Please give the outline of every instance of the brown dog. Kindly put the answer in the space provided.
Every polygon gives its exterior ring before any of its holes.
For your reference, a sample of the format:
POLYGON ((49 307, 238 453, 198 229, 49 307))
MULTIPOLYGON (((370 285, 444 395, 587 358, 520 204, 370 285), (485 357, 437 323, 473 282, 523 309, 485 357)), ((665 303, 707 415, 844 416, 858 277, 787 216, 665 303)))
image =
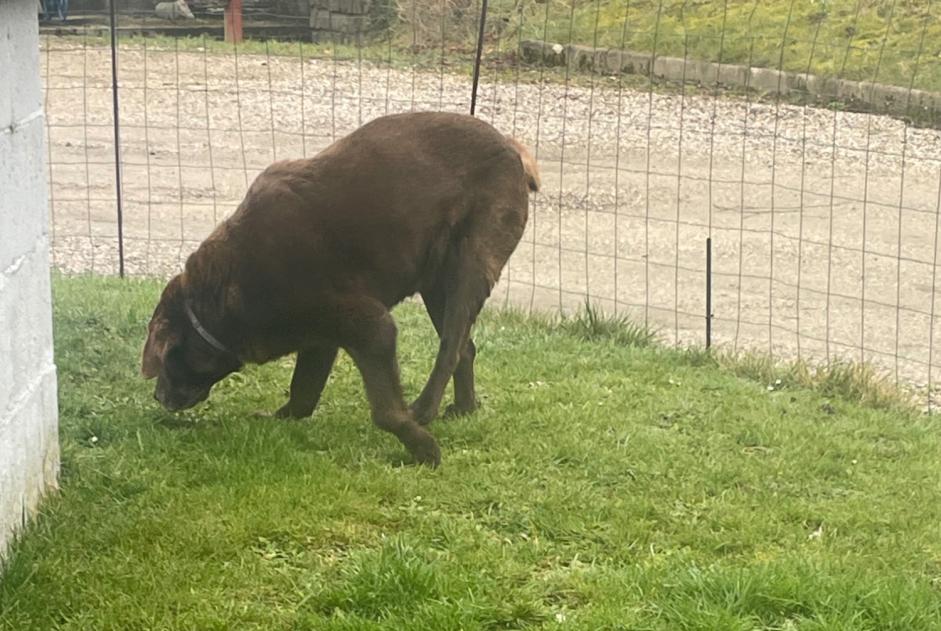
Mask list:
POLYGON ((470 116, 439 113, 411 113, 377 118, 310 159, 274 163, 254 181, 236 212, 220 225, 187 260, 184 271, 166 285, 152 318, 142 360, 142 375, 157 379, 155 398, 169 410, 186 409, 206 399, 212 386, 247 362, 260 363, 298 352, 288 402, 275 413, 282 417, 308 417, 314 410, 340 347, 350 355, 361 372, 375 425, 396 435, 418 462, 437 465, 441 454, 434 438, 422 427, 437 415, 445 388, 453 374, 455 395, 453 411, 464 414, 476 408, 471 327, 523 232, 527 219, 529 190, 538 190, 539 178, 535 163, 524 147, 470 116), (396 326, 388 309, 419 291, 441 340, 433 370, 419 397, 410 407, 404 402, 396 356, 396 326))

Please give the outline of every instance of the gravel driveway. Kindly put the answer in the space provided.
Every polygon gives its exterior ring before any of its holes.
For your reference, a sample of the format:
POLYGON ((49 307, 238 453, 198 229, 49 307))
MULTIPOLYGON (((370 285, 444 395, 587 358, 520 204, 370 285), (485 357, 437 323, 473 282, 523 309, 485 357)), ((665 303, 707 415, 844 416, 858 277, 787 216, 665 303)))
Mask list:
MULTIPOLYGON (((483 77, 478 115, 529 144, 538 154, 544 189, 533 197, 529 228, 492 301, 535 309, 574 310, 587 300, 653 325, 667 342, 702 344, 704 337, 706 236, 712 235, 714 343, 815 360, 839 357, 874 362, 895 379, 922 386, 933 380, 941 360, 930 348, 941 332, 934 313, 941 148, 941 132, 911 128, 891 118, 737 99, 661 94, 619 88, 617 79, 597 77, 592 85, 494 83, 483 77)), ((428 69, 398 70, 381 63, 239 55, 151 50, 128 46, 119 51, 126 266, 130 274, 170 275, 215 223, 233 211, 249 183, 271 160, 312 154, 365 121, 388 112, 416 109, 469 110, 469 78, 428 69)), ((43 48, 48 128, 54 262, 67 272, 117 272, 116 210, 109 50, 50 37, 43 48)))

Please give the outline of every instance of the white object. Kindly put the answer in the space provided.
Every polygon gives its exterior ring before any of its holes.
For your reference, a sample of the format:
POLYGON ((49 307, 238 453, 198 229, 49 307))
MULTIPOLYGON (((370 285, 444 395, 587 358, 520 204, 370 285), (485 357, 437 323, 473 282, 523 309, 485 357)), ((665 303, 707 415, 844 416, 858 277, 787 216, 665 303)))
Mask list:
POLYGON ((176 0, 173 2, 164 2, 158 3, 155 7, 155 12, 158 17, 169 20, 175 20, 180 18, 193 19, 193 14, 184 0, 176 0))

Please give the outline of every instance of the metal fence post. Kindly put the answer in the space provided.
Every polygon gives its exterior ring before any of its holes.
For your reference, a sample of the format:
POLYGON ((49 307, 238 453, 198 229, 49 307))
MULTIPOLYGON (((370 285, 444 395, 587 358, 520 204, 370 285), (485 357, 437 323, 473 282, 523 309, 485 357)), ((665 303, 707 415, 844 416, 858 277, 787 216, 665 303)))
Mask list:
POLYGON ((705 343, 706 349, 711 349, 712 325, 712 250, 711 237, 707 237, 706 242, 706 294, 705 301, 706 305, 705 322, 706 327, 705 332, 706 336, 705 343))
POLYGON ((476 50, 475 64, 474 68, 472 90, 470 110, 471 116, 475 115, 481 60, 484 41, 486 17, 487 14, 488 0, 482 0, 481 14, 479 22, 479 29, 476 50))
POLYGON ((125 275, 125 262, 123 236, 123 215, 120 150, 119 96, 118 89, 116 17, 115 10, 115 0, 110 0, 109 4, 110 22, 111 58, 112 74, 113 112, 115 162, 115 178, 116 190, 119 274, 122 279, 125 275))

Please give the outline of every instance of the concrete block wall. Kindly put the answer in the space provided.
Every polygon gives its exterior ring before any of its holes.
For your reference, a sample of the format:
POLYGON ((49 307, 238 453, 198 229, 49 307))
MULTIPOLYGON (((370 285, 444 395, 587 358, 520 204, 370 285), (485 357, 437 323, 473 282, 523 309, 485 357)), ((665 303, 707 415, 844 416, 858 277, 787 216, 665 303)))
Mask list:
POLYGON ((941 125, 941 93, 868 82, 864 82, 733 64, 720 64, 708 61, 662 56, 653 57, 649 54, 626 50, 594 48, 580 45, 525 40, 520 43, 520 55, 524 61, 608 74, 637 74, 674 82, 684 81, 704 85, 718 84, 731 88, 752 90, 771 95, 805 96, 822 103, 838 100, 851 108, 897 116, 934 127, 941 125))
POLYGON ((59 459, 57 428, 56 372, 52 352, 52 339, 47 194, 41 89, 40 85, 38 25, 35 0, 0 0, 0 557, 4 553, 14 533, 21 528, 46 491, 56 485, 59 459))
POLYGON ((370 18, 369 14, 372 7, 372 0, 311 0, 310 24, 313 41, 348 42, 355 42, 357 37, 366 35, 370 25, 370 18))

